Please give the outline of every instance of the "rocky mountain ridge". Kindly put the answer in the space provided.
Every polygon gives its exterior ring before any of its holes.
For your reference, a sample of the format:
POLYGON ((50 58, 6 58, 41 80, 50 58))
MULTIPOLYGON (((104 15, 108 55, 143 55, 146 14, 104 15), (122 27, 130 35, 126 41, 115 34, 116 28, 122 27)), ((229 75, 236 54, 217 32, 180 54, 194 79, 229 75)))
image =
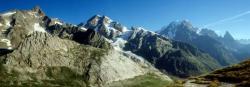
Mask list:
POLYGON ((40 8, 37 7, 32 10, 17 10, 5 13, 0 16, 1 20, 1 39, 3 40, 7 39, 8 41, 3 42, 1 53, 1 77, 6 78, 1 80, 1 86, 26 86, 30 85, 35 86, 78 86, 97 87, 111 85, 113 82, 125 80, 137 76, 143 76, 149 74, 149 73, 155 75, 156 79, 161 81, 168 82, 173 81, 168 76, 163 74, 142 58, 132 53, 115 50, 113 46, 106 39, 106 37, 90 28, 86 29, 83 27, 65 23, 55 19, 50 18, 44 14, 40 8), (2 52, 8 50, 11 52, 2 52))

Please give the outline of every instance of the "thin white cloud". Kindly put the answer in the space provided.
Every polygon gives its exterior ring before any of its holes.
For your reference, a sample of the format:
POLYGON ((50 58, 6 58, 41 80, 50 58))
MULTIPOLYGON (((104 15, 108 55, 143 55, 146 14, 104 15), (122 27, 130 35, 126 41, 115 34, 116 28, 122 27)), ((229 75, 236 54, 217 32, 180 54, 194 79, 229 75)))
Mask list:
POLYGON ((207 28, 208 27, 214 26, 228 21, 234 20, 243 16, 250 14, 250 11, 246 11, 246 12, 241 13, 234 16, 223 19, 215 22, 204 25, 203 27, 207 28))

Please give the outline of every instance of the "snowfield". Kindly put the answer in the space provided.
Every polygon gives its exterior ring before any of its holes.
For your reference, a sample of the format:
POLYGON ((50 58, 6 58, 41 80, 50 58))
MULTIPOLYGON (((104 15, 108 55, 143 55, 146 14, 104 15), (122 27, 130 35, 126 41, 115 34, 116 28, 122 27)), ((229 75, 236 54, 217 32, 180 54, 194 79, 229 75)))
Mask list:
POLYGON ((42 32, 46 32, 44 28, 40 26, 40 24, 39 23, 35 23, 34 26, 34 31, 42 32))

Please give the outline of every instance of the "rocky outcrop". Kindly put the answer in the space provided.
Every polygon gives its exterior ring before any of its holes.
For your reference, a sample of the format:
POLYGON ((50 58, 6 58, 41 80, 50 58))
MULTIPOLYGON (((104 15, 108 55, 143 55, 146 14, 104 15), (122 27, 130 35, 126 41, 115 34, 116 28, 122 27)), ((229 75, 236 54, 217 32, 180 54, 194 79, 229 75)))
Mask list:
POLYGON ((90 45, 95 47, 107 49, 111 49, 112 48, 110 44, 110 43, 107 42, 104 37, 95 31, 91 29, 89 29, 85 32, 78 32, 74 34, 73 39, 74 40, 80 43, 90 45))

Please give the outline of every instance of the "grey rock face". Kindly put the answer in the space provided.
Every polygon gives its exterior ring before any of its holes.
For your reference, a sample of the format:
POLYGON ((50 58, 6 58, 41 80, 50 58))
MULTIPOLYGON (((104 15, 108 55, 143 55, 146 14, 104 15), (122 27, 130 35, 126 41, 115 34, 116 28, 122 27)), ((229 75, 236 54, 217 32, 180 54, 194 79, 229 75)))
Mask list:
POLYGON ((111 20, 111 19, 106 16, 102 16, 102 17, 98 15, 97 15, 95 16, 94 16, 90 19, 88 20, 86 25, 84 26, 87 28, 93 29, 102 35, 107 38, 112 39, 120 35, 125 31, 127 30, 126 27, 125 27, 119 23, 111 20))
POLYGON ((18 10, 14 10, 0 15, 1 19, 0 19, 2 22, 1 21, 0 32, 0 37, 2 40, 5 39, 9 41, 8 43, 11 43, 7 46, 8 48, 6 49, 13 49, 17 48, 21 41, 30 34, 31 34, 35 31, 45 32, 45 30, 43 26, 40 25, 44 25, 43 24, 41 20, 44 17, 38 14, 40 13, 30 10, 24 10, 22 11, 18 10))
MULTIPOLYGON (((27 81, 28 80, 37 80, 42 81, 40 84, 44 84, 43 80, 47 81, 48 80, 56 81, 58 80, 62 80, 67 82, 71 82, 72 79, 72 83, 75 81, 82 83, 86 85, 90 84, 89 81, 91 81, 88 76, 97 76, 95 77, 91 77, 91 79, 95 79, 95 80, 91 82, 98 82, 97 77, 99 77, 93 73, 96 73, 98 69, 98 63, 101 61, 98 61, 99 57, 103 54, 96 49, 91 47, 86 46, 81 46, 77 43, 72 41, 60 39, 60 38, 53 36, 47 33, 35 32, 29 37, 25 39, 15 51, 10 54, 7 55, 6 60, 4 65, 8 70, 9 71, 15 71, 20 74, 16 77, 18 81, 21 80, 27 81), (73 76, 67 76, 67 74, 71 75, 73 76), (71 80, 66 80, 66 78, 71 80)), ((57 84, 59 83, 54 83, 57 84)), ((83 84, 78 84, 81 85, 83 84)))
POLYGON ((221 38, 215 33, 215 31, 208 29, 201 29, 201 31, 199 32, 201 35, 205 35, 213 38, 217 40, 221 38))
POLYGON ((112 48, 110 44, 110 43, 107 42, 103 36, 91 29, 86 30, 88 31, 82 32, 78 32, 74 34, 73 40, 77 41, 77 42, 89 45, 100 48, 109 49, 111 49, 112 48))
POLYGON ((6 64, 8 64, 10 66, 15 66, 26 67, 28 66, 32 68, 36 68, 44 66, 59 66, 57 65, 64 66, 69 66, 67 62, 69 62, 70 61, 66 61, 68 57, 73 56, 67 53, 71 49, 75 47, 73 46, 77 46, 80 45, 71 41, 63 40, 59 38, 51 36, 50 34, 46 33, 34 32, 36 33, 30 34, 32 35, 25 39, 15 51, 9 55, 6 64), (28 61, 23 61, 23 60, 27 60, 28 61))

